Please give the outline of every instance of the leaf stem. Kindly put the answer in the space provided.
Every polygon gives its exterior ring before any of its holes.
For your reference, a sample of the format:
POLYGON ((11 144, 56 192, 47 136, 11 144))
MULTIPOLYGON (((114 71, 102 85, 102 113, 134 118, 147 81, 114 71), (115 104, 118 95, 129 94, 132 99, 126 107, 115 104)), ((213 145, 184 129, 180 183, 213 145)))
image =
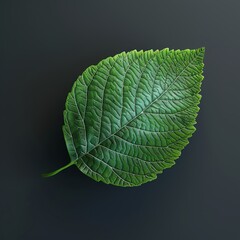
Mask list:
POLYGON ((75 164, 76 162, 75 161, 71 161, 71 162, 64 166, 52 172, 48 173, 46 173, 42 174, 42 177, 50 177, 55 175, 69 167, 75 164))

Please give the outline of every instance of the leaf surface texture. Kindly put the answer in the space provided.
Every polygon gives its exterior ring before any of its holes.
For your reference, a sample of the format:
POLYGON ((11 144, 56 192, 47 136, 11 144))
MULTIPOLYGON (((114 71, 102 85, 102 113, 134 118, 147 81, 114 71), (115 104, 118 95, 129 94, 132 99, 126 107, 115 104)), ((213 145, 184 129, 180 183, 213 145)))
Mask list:
POLYGON ((123 52, 113 57, 109 57, 92 66, 87 68, 74 84, 72 90, 67 97, 63 130, 68 151, 72 162, 85 174, 97 181, 102 181, 106 183, 121 186, 137 186, 154 179, 165 169, 173 165, 195 130, 196 117, 199 110, 198 105, 201 99, 200 90, 202 79, 204 48, 193 50, 171 50, 167 49, 157 50, 123 52))

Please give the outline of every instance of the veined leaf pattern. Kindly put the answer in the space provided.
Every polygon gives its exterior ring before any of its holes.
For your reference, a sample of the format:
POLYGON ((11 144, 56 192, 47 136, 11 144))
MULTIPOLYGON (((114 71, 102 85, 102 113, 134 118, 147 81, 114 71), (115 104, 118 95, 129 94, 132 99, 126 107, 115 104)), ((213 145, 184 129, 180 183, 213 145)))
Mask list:
POLYGON ((188 138, 194 134, 197 114, 201 97, 199 93, 201 87, 203 66, 204 48, 193 50, 172 50, 166 49, 160 50, 136 51, 124 52, 100 61, 97 65, 88 67, 77 80, 67 98, 64 114, 64 122, 63 131, 71 162, 66 166, 76 165, 82 172, 95 180, 119 186, 137 186, 154 179, 165 169, 171 167, 180 155, 182 150, 188 143, 188 138))

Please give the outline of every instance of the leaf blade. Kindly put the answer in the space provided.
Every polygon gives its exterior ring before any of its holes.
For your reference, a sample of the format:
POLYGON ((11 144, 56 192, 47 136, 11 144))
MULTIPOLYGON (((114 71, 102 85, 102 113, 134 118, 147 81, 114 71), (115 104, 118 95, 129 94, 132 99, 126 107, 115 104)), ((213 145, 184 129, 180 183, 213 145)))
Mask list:
POLYGON ((70 157, 82 172, 96 180, 120 186, 137 186, 156 178, 156 174, 160 173, 166 168, 172 166, 180 155, 182 149, 188 144, 188 139, 195 130, 194 124, 199 108, 197 107, 201 98, 199 94, 201 85, 203 64, 204 49, 190 50, 175 50, 163 49, 163 50, 139 52, 135 51, 119 54, 101 61, 98 65, 89 67, 77 81, 68 97, 64 114, 64 134, 70 157))

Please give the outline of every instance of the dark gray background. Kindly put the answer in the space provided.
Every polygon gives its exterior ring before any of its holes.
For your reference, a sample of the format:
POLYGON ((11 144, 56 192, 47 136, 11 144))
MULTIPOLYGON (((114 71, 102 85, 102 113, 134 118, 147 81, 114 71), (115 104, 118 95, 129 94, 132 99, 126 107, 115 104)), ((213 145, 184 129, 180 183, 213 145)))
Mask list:
POLYGON ((231 0, 225 1, 221 0, 143 1, 42 1, 15 1, 0 1, 1 53, 0 87, 1 131, 1 155, 0 196, 1 208, 0 239, 21 239, 25 240, 52 239, 115 239, 144 239, 185 240, 240 239, 240 207, 239 106, 239 91, 240 87, 239 68, 240 33, 239 28, 240 18, 239 14, 240 2, 231 0), (197 131, 173 168, 165 171, 157 180, 137 188, 121 188, 94 182, 73 167, 52 178, 46 179, 41 178, 41 173, 53 170, 68 163, 69 159, 61 129, 63 122, 62 114, 66 97, 78 75, 87 67, 110 55, 134 49, 160 49, 167 47, 177 49, 196 48, 206 46, 205 68, 202 95, 201 110, 198 118, 197 131))

